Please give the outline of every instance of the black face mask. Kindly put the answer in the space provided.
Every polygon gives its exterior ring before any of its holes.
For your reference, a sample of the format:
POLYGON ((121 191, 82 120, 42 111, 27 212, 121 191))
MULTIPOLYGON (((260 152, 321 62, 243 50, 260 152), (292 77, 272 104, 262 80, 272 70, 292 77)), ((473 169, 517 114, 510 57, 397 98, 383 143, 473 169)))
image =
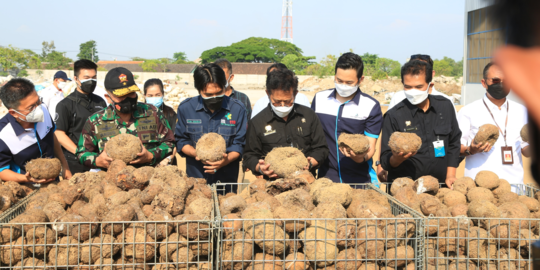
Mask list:
POLYGON ((217 109, 221 108, 224 97, 223 95, 219 96, 206 98, 203 97, 203 102, 204 104, 209 110, 214 111, 219 110, 217 109))
POLYGON ((492 97, 498 100, 505 98, 508 94, 504 91, 502 83, 500 83, 496 84, 488 85, 487 91, 490 95, 492 97))
POLYGON ((137 97, 132 97, 134 98, 127 97, 122 101, 117 103, 113 101, 113 104, 115 108, 118 112, 127 114, 135 111, 137 106, 137 97))
POLYGON ((87 80, 81 83, 80 88, 84 93, 88 94, 93 93, 97 85, 97 81, 92 79, 88 80, 87 80))

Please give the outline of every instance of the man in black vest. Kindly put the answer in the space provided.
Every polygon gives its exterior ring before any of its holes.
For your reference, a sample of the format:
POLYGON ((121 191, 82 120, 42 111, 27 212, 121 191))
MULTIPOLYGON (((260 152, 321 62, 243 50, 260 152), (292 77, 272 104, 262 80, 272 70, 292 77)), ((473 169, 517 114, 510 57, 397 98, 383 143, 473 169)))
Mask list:
POLYGON ((78 88, 56 105, 56 111, 59 117, 57 121, 57 128, 55 133, 60 143, 72 173, 87 172, 90 168, 80 164, 75 154, 83 126, 91 115, 101 110, 107 106, 105 101, 100 97, 92 93, 97 86, 97 65, 89 60, 82 59, 74 62, 74 78, 78 88))

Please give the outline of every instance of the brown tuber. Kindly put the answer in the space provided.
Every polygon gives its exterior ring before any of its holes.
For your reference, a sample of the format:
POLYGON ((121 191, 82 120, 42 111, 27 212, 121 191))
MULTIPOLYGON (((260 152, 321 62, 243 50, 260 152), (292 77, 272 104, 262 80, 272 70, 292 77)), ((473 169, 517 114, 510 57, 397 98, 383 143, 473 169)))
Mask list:
POLYGON ((220 135, 216 133, 207 133, 202 136, 197 142, 195 147, 196 151, 197 158, 204 162, 211 161, 209 162, 214 162, 222 160, 223 156, 226 152, 226 143, 224 138, 220 135))
POLYGON ((492 124, 485 124, 481 126, 480 127, 474 139, 474 143, 476 144, 488 142, 489 144, 493 146, 498 139, 499 137, 499 131, 498 127, 492 124))
POLYGON ((400 153, 401 152, 406 153, 410 153, 415 152, 419 150, 422 144, 421 138, 417 135, 413 133, 403 132, 393 132, 390 137, 388 144, 392 151, 396 153, 400 153))
POLYGON ((499 185, 499 177, 494 173, 490 171, 481 171, 479 172, 478 172, 475 178, 476 185, 479 187, 482 187, 487 189, 492 190, 496 189, 499 185))
POLYGON ((133 135, 129 134, 120 134, 113 137, 106 143, 104 151, 106 152, 108 156, 114 160, 121 160, 127 164, 136 159, 138 154, 142 152, 142 144, 139 138, 133 135))
POLYGON ((61 164, 59 159, 55 158, 38 158, 29 161, 26 165, 26 170, 32 178, 37 179, 53 179, 59 176, 62 168, 61 164))
POLYGON ((308 160, 300 150, 296 148, 292 147, 276 147, 266 155, 265 162, 270 165, 269 170, 273 170, 274 173, 278 175, 279 178, 283 178, 288 176, 298 171, 304 170, 304 168, 309 166, 308 160))
POLYGON ((368 139, 365 135, 361 134, 353 134, 341 133, 338 139, 339 148, 345 148, 347 151, 351 151, 355 153, 355 155, 363 155, 365 154, 369 151, 370 147, 370 143, 368 139))

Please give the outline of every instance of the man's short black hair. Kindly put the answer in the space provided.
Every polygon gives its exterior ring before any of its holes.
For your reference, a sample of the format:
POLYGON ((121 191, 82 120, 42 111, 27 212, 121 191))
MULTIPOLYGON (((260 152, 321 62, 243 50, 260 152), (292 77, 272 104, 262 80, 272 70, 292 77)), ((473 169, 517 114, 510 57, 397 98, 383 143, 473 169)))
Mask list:
POLYGON ((401 77, 402 83, 404 83, 404 79, 403 79, 405 75, 419 75, 423 73, 425 74, 425 80, 427 84, 431 83, 433 74, 432 71, 432 66, 425 62, 420 60, 413 60, 404 64, 401 69, 401 77))
POLYGON ((488 15, 491 22, 499 28, 503 29, 505 40, 506 38, 507 43, 523 47, 540 46, 540 16, 538 16, 540 9, 540 1, 536 0, 496 0, 488 15))
POLYGON ((77 76, 78 78, 81 69, 93 69, 97 71, 98 66, 93 62, 91 60, 83 59, 79 59, 81 60, 77 60, 74 64, 74 76, 77 76))
POLYGON ((269 75, 271 70, 275 68, 276 69, 278 70, 283 69, 288 69, 286 65, 282 63, 276 63, 272 64, 269 68, 268 66, 266 73, 267 77, 269 75))
POLYGON ((193 75, 195 88, 199 91, 204 90, 209 83, 215 83, 223 89, 225 89, 226 82, 227 80, 224 72, 222 68, 214 63, 210 63, 202 66, 198 66, 195 70, 193 75))
POLYGON ((489 71, 489 70, 494 64, 495 63, 492 62, 488 63, 485 67, 483 71, 483 76, 484 80, 485 80, 489 79, 487 78, 487 74, 489 71))
POLYGON ((412 55, 411 54, 410 61, 415 60, 421 60, 426 62, 431 65, 432 69, 434 63, 430 55, 420 54, 414 54, 416 55, 412 55))
POLYGON ((6 108, 11 109, 16 109, 20 106, 20 101, 25 98, 33 92, 35 92, 35 87, 33 83, 27 79, 23 78, 14 78, 9 81, 3 86, 0 89, 0 98, 6 108))
POLYGON ((159 86, 161 93, 164 94, 164 88, 163 83, 160 79, 156 78, 152 79, 150 79, 146 81, 143 88, 144 94, 145 96, 147 92, 147 88, 148 88, 155 85, 159 86))
POLYGON ((214 63, 219 66, 223 69, 227 69, 229 72, 229 74, 232 74, 233 72, 232 66, 231 62, 226 59, 222 58, 218 59, 214 62, 214 63))
POLYGON ((293 72, 287 69, 278 69, 269 73, 266 80, 266 87, 268 92, 270 93, 275 90, 290 91, 296 92, 298 89, 298 79, 293 72))
POLYGON ((357 73, 357 78, 359 79, 363 76, 364 66, 362 59, 360 56, 354 53, 350 52, 349 52, 340 56, 336 63, 335 70, 336 74, 337 72, 337 68, 346 70, 351 69, 355 69, 357 73))

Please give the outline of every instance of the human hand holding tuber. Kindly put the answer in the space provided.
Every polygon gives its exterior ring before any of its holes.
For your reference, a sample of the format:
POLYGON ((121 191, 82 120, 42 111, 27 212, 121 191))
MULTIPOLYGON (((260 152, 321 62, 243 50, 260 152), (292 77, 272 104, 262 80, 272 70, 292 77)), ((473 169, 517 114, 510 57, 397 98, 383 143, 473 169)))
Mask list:
POLYGON ((43 184, 51 182, 55 180, 55 178, 47 179, 35 179, 32 177, 31 177, 29 172, 28 171, 25 175, 26 178, 28 182, 36 183, 41 184, 43 184))
MULTIPOLYGON (((95 162, 97 167, 106 168, 108 168, 113 159, 108 156, 106 152, 107 151, 104 151, 97 157, 95 162)), ((104 147, 103 149, 105 149, 106 143, 104 147)))
POLYGON ((483 152, 488 152, 491 150, 492 146, 489 142, 474 144, 474 142, 471 142, 471 144, 469 147, 469 151, 471 154, 472 155, 483 152))
POLYGON ((308 165, 304 167, 304 170, 308 170, 315 167, 319 165, 319 164, 315 159, 311 157, 307 157, 307 159, 309 163, 308 165))
POLYGON ((151 162, 153 158, 153 154, 146 149, 142 142, 141 143, 142 151, 136 155, 139 156, 134 160, 129 163, 131 164, 144 164, 149 163, 151 162))
POLYGON ((445 181, 446 184, 449 189, 453 189, 453 186, 454 182, 458 179, 454 176, 447 176, 446 180, 445 181))
POLYGON ((342 154, 350 158, 357 163, 362 163, 366 161, 367 159, 367 153, 364 155, 356 155, 353 150, 348 150, 344 147, 340 147, 339 149, 342 154))
POLYGON ((278 177, 277 174, 274 173, 274 171, 269 169, 270 165, 270 164, 265 163, 265 161, 261 159, 260 158, 259 162, 256 167, 256 171, 260 173, 262 172, 263 175, 267 175, 270 178, 274 178, 278 177))
POLYGON ((64 180, 69 180, 72 176, 72 174, 69 168, 67 166, 63 171, 62 176, 64 180))
POLYGON ((402 152, 396 153, 398 152, 393 152, 393 154, 390 159, 390 165, 395 168, 396 167, 397 167, 402 163, 408 159, 416 154, 417 153, 416 151, 414 152, 406 153, 402 152))
POLYGON ((230 162, 229 157, 228 159, 228 154, 224 153, 223 155, 223 159, 214 162, 208 161, 202 163, 208 165, 203 167, 205 169, 205 173, 212 174, 216 173, 219 169, 229 164, 230 162))
POLYGON ((388 174, 388 172, 387 171, 383 169, 381 165, 377 166, 377 176, 380 182, 387 182, 388 174))

